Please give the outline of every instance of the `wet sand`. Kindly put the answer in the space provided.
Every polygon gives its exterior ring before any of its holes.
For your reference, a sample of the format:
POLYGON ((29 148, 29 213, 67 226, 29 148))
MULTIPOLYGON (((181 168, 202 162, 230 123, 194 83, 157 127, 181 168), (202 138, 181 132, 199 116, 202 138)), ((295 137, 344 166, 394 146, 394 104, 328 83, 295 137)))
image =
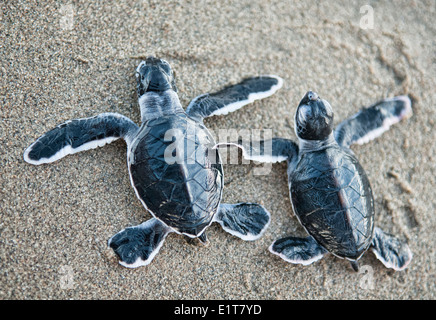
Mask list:
POLYGON ((1 5, 0 30, 0 299, 388 299, 432 299, 436 298, 435 177, 436 27, 434 21, 436 6, 434 1, 391 1, 301 3, 286 1, 251 1, 188 1, 169 3, 154 1, 121 1, 111 4, 77 1, 63 5, 50 2, 7 1, 1 5), (409 268, 400 273, 387 269, 368 251, 361 260, 362 273, 353 272, 348 262, 330 255, 309 266, 291 265, 266 250, 274 240, 289 235, 304 236, 305 232, 293 214, 289 199, 285 163, 273 164, 270 175, 256 176, 252 171, 260 164, 226 165, 223 201, 229 203, 247 201, 261 203, 272 213, 272 221, 263 238, 255 242, 245 242, 225 232, 216 224, 208 228, 209 246, 188 244, 182 236, 170 233, 160 252, 149 266, 131 270, 120 266, 106 242, 116 232, 150 218, 131 188, 126 165, 126 148, 124 142, 118 141, 101 148, 69 156, 50 165, 33 166, 22 161, 23 152, 35 139, 58 124, 70 119, 87 117, 106 112, 119 112, 140 123, 134 72, 142 57, 156 55, 169 61, 176 72, 180 100, 185 107, 193 97, 252 75, 277 74, 285 80, 283 87, 273 96, 225 116, 209 118, 205 122, 210 129, 272 129, 274 135, 294 139, 293 118, 299 100, 309 88, 331 103, 337 123, 381 98, 407 94, 413 98, 414 116, 396 125, 376 141, 352 148, 370 178, 375 198, 377 226, 408 241, 414 256, 409 268), (369 15, 367 4, 373 9, 373 26, 369 15))

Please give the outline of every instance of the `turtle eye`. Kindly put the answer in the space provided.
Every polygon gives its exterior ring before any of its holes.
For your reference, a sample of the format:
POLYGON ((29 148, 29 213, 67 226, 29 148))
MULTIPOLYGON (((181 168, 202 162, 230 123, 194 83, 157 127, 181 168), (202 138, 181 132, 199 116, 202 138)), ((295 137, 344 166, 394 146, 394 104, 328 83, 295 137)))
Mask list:
POLYGON ((314 92, 309 92, 308 95, 309 100, 316 100, 318 99, 318 95, 314 92))
POLYGON ((333 114, 333 110, 331 106, 326 100, 322 100, 323 104, 324 104, 327 116, 331 117, 333 114))
POLYGON ((302 105, 304 106, 300 106, 298 114, 298 121, 301 123, 305 123, 309 117, 310 118, 312 115, 312 110, 310 106, 308 105, 302 105))
POLYGON ((168 75, 171 71, 171 68, 169 64, 166 60, 161 59, 160 62, 161 60, 161 67, 168 75))

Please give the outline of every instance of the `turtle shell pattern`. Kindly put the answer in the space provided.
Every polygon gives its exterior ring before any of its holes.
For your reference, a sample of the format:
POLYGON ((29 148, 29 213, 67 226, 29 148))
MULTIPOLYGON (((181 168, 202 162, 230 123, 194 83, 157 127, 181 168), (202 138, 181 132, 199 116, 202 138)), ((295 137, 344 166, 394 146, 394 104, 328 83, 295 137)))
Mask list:
POLYGON ((190 118, 184 113, 177 113, 150 120, 144 123, 136 140, 133 142, 129 158, 129 167, 132 183, 140 200, 154 216, 176 231, 193 236, 198 236, 211 223, 220 203, 223 186, 223 173, 221 161, 217 149, 211 149, 216 144, 206 127, 190 118))
POLYGON ((307 231, 319 244, 332 253, 340 257, 348 258, 353 260, 358 258, 367 250, 372 240, 374 225, 374 206, 372 192, 369 181, 363 169, 358 161, 350 151, 335 146, 318 151, 303 153, 295 169, 289 173, 290 189, 293 208, 295 213, 307 231))

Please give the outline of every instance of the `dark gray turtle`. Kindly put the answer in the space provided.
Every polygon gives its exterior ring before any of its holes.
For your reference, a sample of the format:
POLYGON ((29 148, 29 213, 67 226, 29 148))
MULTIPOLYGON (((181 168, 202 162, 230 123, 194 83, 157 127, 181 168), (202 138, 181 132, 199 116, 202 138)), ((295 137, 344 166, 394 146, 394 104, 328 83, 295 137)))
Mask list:
POLYGON ((330 252, 336 256, 350 260, 354 270, 358 270, 358 260, 366 250, 370 247, 385 266, 397 270, 405 269, 413 256, 407 244, 384 232, 380 228, 374 227, 374 202, 371 188, 367 175, 349 147, 355 143, 360 144, 365 143, 379 136, 393 124, 412 114, 411 101, 406 95, 383 100, 363 109, 355 115, 333 128, 333 110, 328 102, 319 98, 316 93, 309 91, 300 102, 295 115, 295 131, 299 141, 298 145, 291 140, 279 138, 256 142, 245 143, 241 141, 234 144, 242 149, 244 157, 258 161, 270 162, 287 161, 290 196, 293 209, 298 219, 309 234, 307 238, 288 237, 275 241, 270 248, 271 252, 292 263, 307 265, 320 259, 325 253, 330 252))
POLYGON ((220 204, 223 187, 223 169, 218 151, 213 148, 215 141, 203 123, 205 117, 223 114, 234 111, 255 100, 267 97, 275 93, 282 86, 282 80, 275 76, 264 76, 245 79, 241 83, 227 87, 215 93, 202 95, 192 100, 185 112, 180 104, 175 83, 174 74, 169 64, 163 60, 149 57, 138 66, 136 74, 139 103, 141 111, 142 124, 139 128, 133 121, 119 114, 106 113, 90 118, 67 121, 42 136, 25 151, 24 156, 25 161, 36 165, 53 162, 67 155, 105 145, 119 138, 125 139, 127 146, 127 160, 130 179, 136 194, 146 209, 152 214, 153 218, 137 226, 124 229, 109 240, 108 244, 120 258, 120 263, 127 267, 136 267, 148 264, 158 252, 169 232, 174 232, 198 239, 203 243, 207 242, 205 230, 213 221, 220 223, 223 229, 244 240, 254 240, 259 238, 268 226, 271 215, 261 205, 250 203, 220 204))

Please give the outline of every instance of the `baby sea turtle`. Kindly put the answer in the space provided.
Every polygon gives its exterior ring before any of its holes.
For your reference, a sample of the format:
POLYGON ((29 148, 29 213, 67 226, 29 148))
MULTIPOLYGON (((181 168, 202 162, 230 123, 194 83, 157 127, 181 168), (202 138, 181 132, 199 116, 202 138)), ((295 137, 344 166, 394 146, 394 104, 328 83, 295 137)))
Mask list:
POLYGON ((352 117, 333 127, 333 111, 329 103, 310 90, 300 102, 295 115, 295 132, 299 141, 298 145, 291 140, 280 138, 275 138, 255 143, 240 142, 233 144, 242 149, 244 157, 252 160, 270 162, 287 161, 290 196, 293 209, 298 219, 309 234, 307 238, 288 237, 275 241, 269 248, 271 252, 292 263, 307 265, 319 260, 327 252, 349 260, 354 270, 358 271, 358 260, 369 247, 386 267, 401 270, 407 267, 413 255, 406 243, 374 226, 374 202, 371 188, 367 175, 349 147, 353 144, 363 144, 379 136, 393 124, 412 114, 411 101, 406 95, 380 101, 369 107, 363 109, 352 117))
POLYGON ((124 139, 127 144, 127 161, 130 180, 137 196, 153 218, 137 226, 126 228, 109 239, 108 244, 118 256, 122 265, 133 268, 149 264, 160 249, 167 235, 171 232, 185 235, 190 238, 197 238, 204 244, 207 240, 205 230, 213 222, 219 222, 224 230, 244 240, 257 240, 269 225, 270 214, 263 206, 251 203, 220 204, 223 187, 223 169, 218 150, 214 149, 215 141, 203 123, 204 118, 215 115, 226 114, 254 101, 274 94, 282 86, 282 79, 275 76, 252 77, 214 93, 201 95, 191 101, 185 112, 180 103, 175 83, 175 75, 167 61, 149 56, 145 61, 141 62, 136 70, 137 88, 142 123, 140 127, 127 117, 114 113, 104 113, 94 117, 67 121, 42 136, 26 149, 23 157, 26 162, 37 165, 45 163, 50 163, 70 154, 102 146, 120 138, 124 139))

